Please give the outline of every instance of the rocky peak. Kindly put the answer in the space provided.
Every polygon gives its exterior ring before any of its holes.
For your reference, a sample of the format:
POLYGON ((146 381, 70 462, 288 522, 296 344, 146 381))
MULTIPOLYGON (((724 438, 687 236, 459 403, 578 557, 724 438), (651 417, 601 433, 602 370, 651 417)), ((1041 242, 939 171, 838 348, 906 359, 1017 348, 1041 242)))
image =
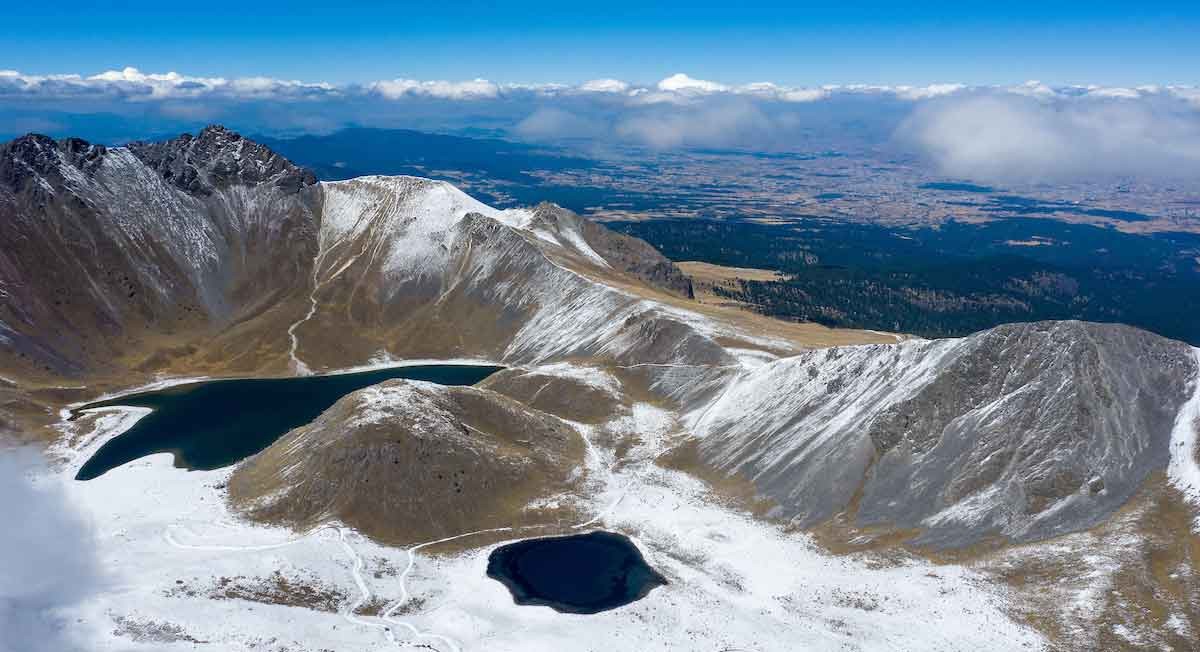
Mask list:
POLYGON ((268 148, 220 125, 210 125, 201 131, 199 135, 183 134, 172 140, 161 142, 135 142, 127 146, 132 153, 174 185, 194 195, 209 195, 216 189, 237 185, 256 185, 269 182, 292 193, 316 183, 316 177, 311 171, 297 166, 268 148))
POLYGON ((69 138, 59 141, 45 135, 30 133, 0 146, 0 185, 14 192, 19 192, 34 185, 49 192, 63 182, 63 165, 69 165, 86 173, 90 173, 97 167, 107 151, 103 145, 95 145, 78 138, 69 138))

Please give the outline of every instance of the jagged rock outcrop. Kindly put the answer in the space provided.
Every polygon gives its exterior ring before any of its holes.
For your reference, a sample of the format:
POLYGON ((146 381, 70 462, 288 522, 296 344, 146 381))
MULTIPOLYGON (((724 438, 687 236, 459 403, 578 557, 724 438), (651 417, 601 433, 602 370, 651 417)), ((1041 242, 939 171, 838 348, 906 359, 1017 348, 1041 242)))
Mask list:
POLYGON ((966 546, 993 535, 1019 541, 1040 539, 1093 526, 1121 507, 1141 486, 1150 473, 1168 466, 1172 430, 1179 411, 1195 390, 1198 372, 1193 348, 1131 327, 1075 322, 1050 322, 1001 326, 966 338, 825 349, 769 363, 737 380, 716 403, 697 411, 694 422, 704 460, 720 468, 741 473, 778 503, 776 514, 808 526, 854 506, 857 523, 922 530, 918 542, 942 546, 966 546))
POLYGON ((393 380, 346 395, 311 424, 292 431, 263 451, 242 463, 228 481, 231 502, 249 517, 304 529, 335 518, 382 542, 409 545, 474 530, 553 521, 554 510, 526 510, 534 500, 570 491, 581 480, 585 446, 578 433, 562 421, 490 390, 467 387, 448 387, 417 381, 393 380))
POLYGON ((61 187, 69 173, 64 171, 61 166, 66 164, 83 173, 94 172, 108 150, 102 145, 93 145, 79 138, 68 138, 60 142, 43 135, 30 134, 0 146, 0 186, 10 193, 17 194, 32 192, 44 197, 44 193, 51 193, 55 187, 61 187))
POLYGON ((127 149, 167 181, 191 194, 204 196, 235 185, 250 186, 268 183, 289 192, 297 192, 304 187, 316 184, 315 174, 310 170, 296 166, 266 147, 218 125, 206 127, 198 136, 183 134, 173 140, 158 142, 136 142, 128 144, 127 149))

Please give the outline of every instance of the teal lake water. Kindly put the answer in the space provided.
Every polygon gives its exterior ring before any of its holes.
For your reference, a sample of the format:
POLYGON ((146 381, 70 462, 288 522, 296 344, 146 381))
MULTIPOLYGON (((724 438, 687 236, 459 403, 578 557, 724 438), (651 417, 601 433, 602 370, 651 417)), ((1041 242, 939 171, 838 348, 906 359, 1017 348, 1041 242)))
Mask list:
POLYGON ((167 452, 175 454, 175 466, 192 470, 211 470, 231 465, 266 448, 289 430, 309 423, 343 396, 359 389, 395 378, 427 381, 445 385, 474 385, 502 368, 493 366, 425 365, 382 369, 353 373, 266 379, 233 379, 195 382, 116 398, 84 405, 73 412, 112 406, 142 407, 153 409, 128 430, 102 445, 77 473, 76 480, 90 480, 124 464, 152 454, 167 452))

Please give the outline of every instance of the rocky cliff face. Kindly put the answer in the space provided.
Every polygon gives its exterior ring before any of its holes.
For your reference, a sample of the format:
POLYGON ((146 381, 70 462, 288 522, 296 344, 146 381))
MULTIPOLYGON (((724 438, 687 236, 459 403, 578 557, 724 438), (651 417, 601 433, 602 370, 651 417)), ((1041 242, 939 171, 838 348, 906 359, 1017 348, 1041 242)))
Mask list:
POLYGON ((778 503, 776 514, 809 526, 849 509, 858 523, 921 530, 918 542, 942 546, 965 546, 993 535, 1014 540, 1040 539, 1096 525, 1127 502, 1153 471, 1165 469, 1170 461, 1172 433, 1179 411, 1196 391, 1197 365, 1192 347, 1128 327, 1071 322, 1006 325, 959 340, 909 341, 898 345, 832 348, 769 363, 733 382, 719 400, 695 412, 694 425, 705 460, 719 468, 742 473, 778 503))
POLYGON ((317 183, 315 175, 309 170, 298 167, 265 146, 249 140, 220 126, 214 125, 205 129, 197 136, 183 134, 172 140, 160 142, 136 142, 126 146, 129 151, 168 182, 192 195, 207 196, 234 186, 256 186, 264 183, 293 193, 317 183))
POLYGON ((0 147, 0 290, 6 299, 0 307, 0 334, 6 339, 6 366, 59 377, 118 366, 123 356, 144 353, 153 342, 206 335, 251 318, 298 291, 294 279, 305 276, 315 245, 320 193, 309 174, 220 128, 209 128, 198 137, 185 137, 166 143, 109 149, 74 139, 57 142, 41 136, 27 136, 0 147))

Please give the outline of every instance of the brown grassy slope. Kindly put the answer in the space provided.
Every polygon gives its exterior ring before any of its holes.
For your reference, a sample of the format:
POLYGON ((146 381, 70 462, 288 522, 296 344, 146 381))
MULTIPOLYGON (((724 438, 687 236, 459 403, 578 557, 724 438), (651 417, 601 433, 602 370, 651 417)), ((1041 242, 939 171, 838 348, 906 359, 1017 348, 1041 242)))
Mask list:
POLYGON ((262 452, 243 462, 229 480, 229 496, 234 507, 252 519, 306 529, 334 518, 385 544, 408 545, 481 529, 540 524, 570 515, 569 507, 542 510, 526 508, 534 499, 571 491, 579 480, 572 470, 582 466, 585 447, 578 433, 564 422, 491 391, 468 387, 445 387, 397 379, 347 395, 312 423, 292 431, 262 452))

